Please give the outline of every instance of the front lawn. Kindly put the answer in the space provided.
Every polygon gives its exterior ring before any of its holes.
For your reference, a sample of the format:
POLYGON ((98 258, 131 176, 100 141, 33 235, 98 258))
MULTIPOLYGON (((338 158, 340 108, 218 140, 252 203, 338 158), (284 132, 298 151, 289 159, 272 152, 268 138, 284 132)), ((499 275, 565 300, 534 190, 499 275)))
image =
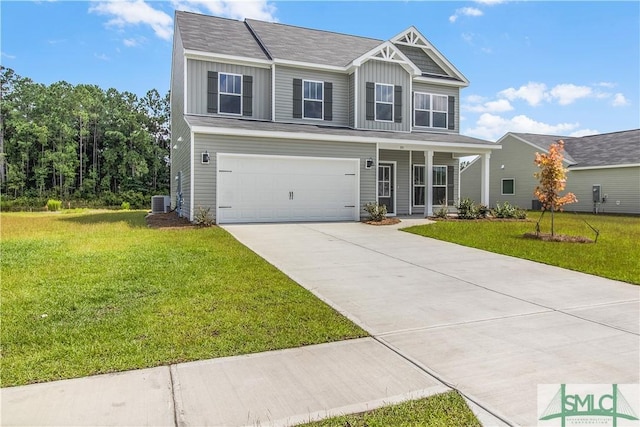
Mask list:
MULTIPOLYGON (((433 224, 411 227, 404 230, 412 233, 498 253, 531 260, 635 284, 640 284, 640 217, 632 217, 562 213, 555 213, 555 233, 560 234, 588 237, 595 240, 595 234, 584 221, 600 231, 600 235, 596 243, 574 243, 546 242, 523 238, 523 233, 535 231, 535 224, 540 216, 540 212, 529 212, 529 222, 457 221, 439 221, 433 224)), ((541 232, 550 232, 550 214, 546 213, 541 224, 541 232)))
POLYGON ((458 393, 452 391, 426 398, 383 407, 378 409, 363 413, 341 416, 301 425, 305 427, 379 427, 394 426, 398 427, 423 426, 441 427, 458 426, 472 427, 481 425, 464 400, 458 393))
POLYGON ((149 229, 141 211, 65 213, 2 213, 1 218, 2 327, 0 333, 2 367, 0 381, 3 387, 203 359, 249 353, 362 337, 366 333, 241 244, 221 228, 149 229))

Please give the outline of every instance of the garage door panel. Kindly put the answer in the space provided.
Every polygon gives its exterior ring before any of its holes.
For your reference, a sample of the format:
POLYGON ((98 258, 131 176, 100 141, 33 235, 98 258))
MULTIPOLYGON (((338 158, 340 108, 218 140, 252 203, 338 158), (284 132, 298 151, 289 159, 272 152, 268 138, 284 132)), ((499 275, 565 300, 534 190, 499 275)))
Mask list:
POLYGON ((358 220, 357 202, 359 183, 359 159, 334 159, 299 157, 254 156, 227 154, 218 154, 218 223, 247 222, 319 221, 340 220, 358 220))

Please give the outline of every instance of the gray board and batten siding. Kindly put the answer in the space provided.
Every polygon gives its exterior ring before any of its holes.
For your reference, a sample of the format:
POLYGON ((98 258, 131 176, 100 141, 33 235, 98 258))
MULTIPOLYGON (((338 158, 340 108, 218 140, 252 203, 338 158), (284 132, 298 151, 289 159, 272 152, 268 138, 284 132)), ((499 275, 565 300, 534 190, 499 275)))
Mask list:
POLYGON ((187 61, 187 109, 186 114, 207 114, 208 76, 208 72, 212 71, 252 76, 253 80, 252 109, 252 118, 267 120, 271 120, 271 70, 268 68, 263 68, 213 62, 189 59, 187 61))
POLYGON ((331 72, 318 70, 310 70, 277 65, 275 73, 276 108, 275 115, 275 120, 281 122, 309 123, 318 125, 318 124, 330 126, 349 126, 349 114, 348 110, 349 102, 349 76, 345 74, 331 72), (294 118, 293 113, 293 99, 294 97, 293 86, 294 79, 299 79, 332 83, 332 120, 307 119, 303 118, 294 118))
POLYGON ((360 159, 360 214, 363 218, 366 214, 363 209, 366 203, 376 201, 376 168, 366 169, 366 158, 375 158, 376 154, 375 144, 368 144, 344 142, 329 142, 298 140, 281 140, 273 138, 249 137, 241 137, 218 135, 195 134, 195 153, 197 157, 194 168, 195 180, 195 198, 203 208, 211 207, 211 213, 215 213, 216 201, 217 169, 216 154, 220 153, 316 157, 337 158, 360 159), (211 155, 209 164, 201 164, 199 160, 200 153, 206 150, 211 155))
POLYGON ((424 52, 422 48, 400 44, 396 44, 394 45, 424 73, 437 75, 448 76, 448 73, 441 68, 435 61, 424 52))

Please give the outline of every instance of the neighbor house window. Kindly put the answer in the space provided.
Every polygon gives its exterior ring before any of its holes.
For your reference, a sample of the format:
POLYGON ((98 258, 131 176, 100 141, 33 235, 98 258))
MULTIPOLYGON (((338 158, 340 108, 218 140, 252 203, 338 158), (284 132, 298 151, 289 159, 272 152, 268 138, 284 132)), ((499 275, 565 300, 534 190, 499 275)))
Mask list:
POLYGON ((242 75, 219 73, 219 113, 238 114, 242 114, 242 75))
POLYGON ((505 178, 507 179, 502 179, 502 195, 515 195, 515 179, 511 178, 505 178))
POLYGON ((443 205, 447 205, 447 166, 433 166, 432 175, 433 173, 433 187, 432 204, 436 206, 443 205))
POLYGON ((413 206, 425 206, 425 196, 426 184, 424 171, 425 169, 424 165, 413 165, 413 206))
POLYGON ((323 82, 309 81, 303 81, 303 118, 319 119, 323 119, 323 100, 324 86, 323 82))
POLYGON ((380 84, 376 83, 375 88, 375 121, 393 121, 394 92, 394 85, 380 84))
POLYGON ((414 95, 414 125, 420 127, 447 128, 448 120, 448 96, 416 92, 414 95))

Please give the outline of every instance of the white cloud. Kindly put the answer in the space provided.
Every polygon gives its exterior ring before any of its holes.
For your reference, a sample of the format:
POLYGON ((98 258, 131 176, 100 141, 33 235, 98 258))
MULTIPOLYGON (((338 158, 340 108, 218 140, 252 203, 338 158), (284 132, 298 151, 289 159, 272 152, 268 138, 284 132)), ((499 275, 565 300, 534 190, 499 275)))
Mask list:
POLYGON ((595 86, 603 87, 608 88, 613 88, 618 85, 617 84, 612 82, 598 82, 600 83, 596 83, 595 86))
POLYGON ((476 17, 481 16, 484 14, 483 13, 480 9, 472 7, 466 7, 462 8, 456 9, 455 13, 449 17, 449 21, 452 23, 456 22, 457 18, 461 16, 469 16, 476 17))
POLYGON ((15 55, 11 55, 5 52, 0 52, 0 57, 3 57, 9 59, 16 59, 16 57, 15 55))
POLYGON ((498 113, 503 112, 510 111, 514 109, 510 102, 505 99, 500 99, 493 101, 485 102, 481 104, 479 103, 476 105, 463 105, 463 109, 473 112, 480 113, 498 113))
POLYGON ((98 53, 94 53, 94 57, 100 60, 105 61, 109 61, 110 59, 107 55, 103 53, 99 54, 98 53))
POLYGON ((275 16, 276 12, 276 7, 267 0, 173 0, 172 3, 175 9, 203 13, 209 13, 218 16, 241 20, 245 18, 249 18, 272 22, 277 20, 275 16))
POLYGON ((595 135, 601 133, 597 130, 587 129, 582 129, 577 131, 576 131, 569 134, 568 136, 575 137, 579 137, 591 135, 595 135))
POLYGON ((630 103, 625 97, 622 93, 616 93, 613 100, 612 104, 614 107, 625 106, 629 105, 630 103))
POLYGON ((481 4, 489 6, 500 4, 506 2, 506 0, 475 0, 475 2, 481 4))
POLYGON ((172 37, 173 23, 171 16, 161 10, 155 9, 143 0, 125 0, 123 1, 101 1, 92 5, 89 9, 90 12, 113 17, 106 24, 123 28, 127 25, 150 25, 157 37, 168 40, 172 37))
POLYGON ((555 86, 549 93, 552 98, 558 99, 558 103, 561 105, 567 105, 572 104, 576 100, 582 98, 589 97, 592 93, 592 88, 585 86, 577 86, 573 84, 561 84, 555 86))
POLYGON ((141 45, 145 43, 147 39, 144 37, 129 37, 131 38, 127 38, 123 39, 123 44, 127 47, 136 47, 141 45))
POLYGON ((499 92, 498 96, 506 98, 511 101, 518 99, 523 99, 532 106, 536 106, 546 99, 548 99, 548 95, 546 92, 547 86, 543 83, 530 82, 517 89, 513 88, 509 88, 499 92))
POLYGON ((561 135, 571 131, 575 131, 578 127, 580 123, 566 123, 550 124, 539 122, 524 115, 518 115, 509 119, 496 115, 488 113, 483 113, 476 122, 476 127, 468 130, 467 133, 472 136, 490 140, 496 140, 508 132, 536 133, 545 134, 561 135))

